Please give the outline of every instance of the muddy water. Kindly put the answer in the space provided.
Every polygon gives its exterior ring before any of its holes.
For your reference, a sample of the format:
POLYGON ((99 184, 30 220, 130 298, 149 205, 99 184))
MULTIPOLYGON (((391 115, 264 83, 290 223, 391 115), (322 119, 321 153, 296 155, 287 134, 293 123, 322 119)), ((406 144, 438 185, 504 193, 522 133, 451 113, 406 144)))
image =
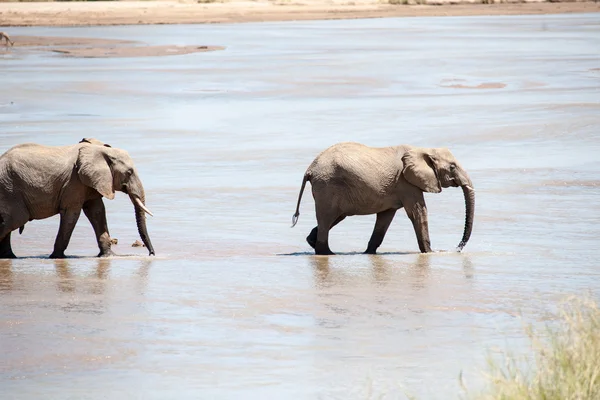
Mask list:
MULTIPOLYGON (((565 295, 590 291, 597 297, 600 280, 597 245, 600 234, 600 135, 600 26, 596 15, 520 17, 426 18, 205 26, 151 26, 92 28, 13 28, 10 34, 124 38, 155 44, 226 45, 226 51, 173 57, 125 59, 67 59, 41 52, 25 53, 23 48, 0 54, 3 87, 0 93, 0 151, 27 140, 52 145, 72 144, 89 135, 131 152, 147 190, 147 203, 155 215, 148 224, 158 257, 148 258, 144 249, 129 247, 137 237, 132 206, 123 193, 107 203, 110 233, 120 241, 115 250, 123 256, 105 260, 90 258, 97 252, 90 225, 82 216, 64 261, 48 260, 59 219, 30 222, 21 236, 14 234, 13 247, 20 259, 0 263, 0 387, 7 398, 338 398, 342 399, 403 398, 408 393, 423 399, 455 399, 460 393, 458 377, 461 370, 470 388, 479 388, 486 349, 504 348, 525 349, 520 315, 537 322, 565 295), (449 147, 470 173, 477 192, 475 231, 464 252, 420 255, 410 222, 399 212, 377 256, 362 255, 374 223, 373 216, 349 218, 332 231, 331 246, 341 256, 313 257, 304 239, 315 223, 310 189, 305 194, 298 226, 289 228, 302 176, 315 154, 331 144, 349 139, 379 146, 404 143, 449 147)), ((427 195, 432 243, 436 250, 453 250, 461 237, 464 214, 462 192, 449 188, 440 194, 427 195)))

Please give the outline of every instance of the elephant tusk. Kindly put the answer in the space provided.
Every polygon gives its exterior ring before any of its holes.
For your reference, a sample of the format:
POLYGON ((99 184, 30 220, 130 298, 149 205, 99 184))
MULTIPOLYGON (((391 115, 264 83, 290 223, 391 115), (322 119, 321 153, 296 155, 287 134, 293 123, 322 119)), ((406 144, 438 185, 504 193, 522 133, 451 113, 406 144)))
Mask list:
POLYGON ((474 190, 473 189, 471 186, 467 185, 465 185, 466 188, 470 190, 474 190))
POLYGON ((152 212, 146 207, 145 206, 142 202, 138 197, 135 197, 135 201, 138 206, 145 212, 151 216, 153 216, 152 212))

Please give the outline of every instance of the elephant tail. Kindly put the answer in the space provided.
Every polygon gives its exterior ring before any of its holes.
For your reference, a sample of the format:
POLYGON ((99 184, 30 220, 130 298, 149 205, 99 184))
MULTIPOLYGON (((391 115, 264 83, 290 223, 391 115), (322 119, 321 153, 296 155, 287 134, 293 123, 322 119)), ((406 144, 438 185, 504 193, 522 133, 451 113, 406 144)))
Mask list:
POLYGON ((306 181, 310 181, 310 175, 307 171, 304 176, 299 194, 298 198, 297 207, 295 213, 292 218, 292 228, 295 226, 298 220, 300 214, 299 210, 303 193, 306 185, 306 181))

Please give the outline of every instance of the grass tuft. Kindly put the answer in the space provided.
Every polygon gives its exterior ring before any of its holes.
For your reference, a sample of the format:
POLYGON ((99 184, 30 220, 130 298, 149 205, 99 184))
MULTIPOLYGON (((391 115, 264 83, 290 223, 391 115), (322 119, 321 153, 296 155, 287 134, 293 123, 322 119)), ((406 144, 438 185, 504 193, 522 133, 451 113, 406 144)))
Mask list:
POLYGON ((600 400, 600 309, 597 303, 589 299, 578 299, 570 298, 558 311, 556 320, 547 323, 545 329, 539 332, 530 327, 526 328, 534 353, 533 357, 522 359, 509 354, 505 356, 504 363, 488 356, 489 373, 488 390, 472 398, 481 400, 600 400))

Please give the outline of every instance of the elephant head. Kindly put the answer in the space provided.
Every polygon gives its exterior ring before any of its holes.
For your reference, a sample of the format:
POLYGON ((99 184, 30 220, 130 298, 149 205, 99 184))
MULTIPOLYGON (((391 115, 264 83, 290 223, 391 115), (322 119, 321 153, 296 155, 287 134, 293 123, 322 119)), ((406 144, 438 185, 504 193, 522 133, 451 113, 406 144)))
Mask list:
POLYGON ((444 148, 422 149, 424 148, 412 148, 405 153, 402 159, 404 167, 402 173, 406 180, 419 188, 425 192, 436 193, 441 192, 442 188, 453 187, 461 187, 464 195, 466 208, 464 232, 461 241, 458 246, 458 251, 461 251, 468 241, 471 235, 474 217, 475 195, 472 182, 467 173, 448 149, 444 148))
POLYGON ((120 191, 128 194, 135 208, 135 214, 139 234, 151 255, 155 255, 146 227, 145 213, 152 214, 145 205, 145 192, 132 159, 126 151, 105 145, 85 145, 80 147, 76 164, 76 170, 79 178, 84 185, 94 189, 103 196, 109 199, 114 199, 115 191, 120 191))

